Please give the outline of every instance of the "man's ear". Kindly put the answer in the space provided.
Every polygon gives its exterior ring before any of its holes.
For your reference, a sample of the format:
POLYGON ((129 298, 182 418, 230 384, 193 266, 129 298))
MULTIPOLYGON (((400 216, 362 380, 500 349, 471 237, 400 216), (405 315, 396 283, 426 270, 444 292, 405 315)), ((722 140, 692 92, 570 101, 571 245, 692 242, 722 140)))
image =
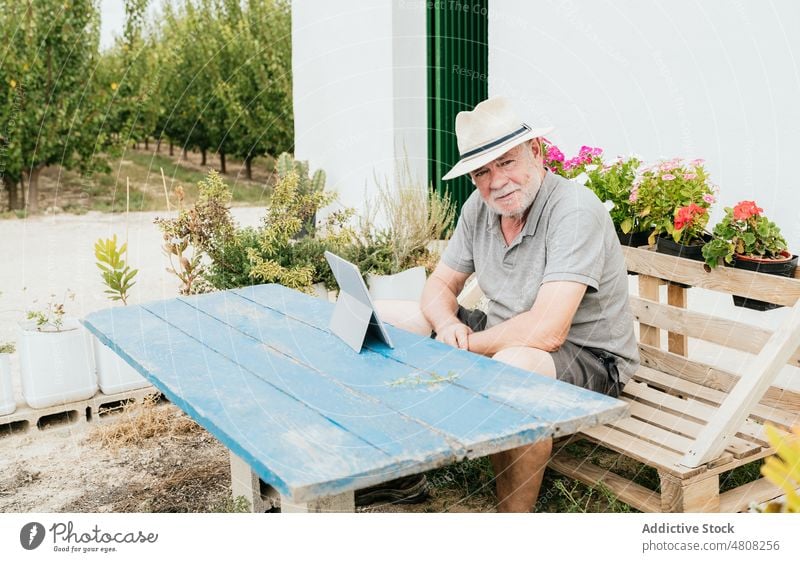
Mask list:
POLYGON ((535 138, 530 140, 530 148, 535 159, 543 159, 544 153, 542 142, 541 138, 535 138))

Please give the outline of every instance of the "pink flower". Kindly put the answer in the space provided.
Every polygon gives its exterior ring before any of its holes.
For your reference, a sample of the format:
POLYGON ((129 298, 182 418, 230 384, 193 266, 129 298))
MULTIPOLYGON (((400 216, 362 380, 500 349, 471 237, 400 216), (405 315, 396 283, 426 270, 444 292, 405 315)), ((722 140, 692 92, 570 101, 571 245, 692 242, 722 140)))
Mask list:
POLYGON ((697 174, 693 173, 684 173, 683 175, 683 179, 688 180, 692 180, 697 178, 697 174))
POLYGON ((661 177, 662 180, 666 181, 670 181, 676 179, 676 176, 672 174, 663 174, 661 177))
POLYGON ((700 158, 693 160, 690 163, 691 165, 696 166, 702 165, 705 161, 704 159, 700 158))
POLYGON ((638 189, 633 189, 630 194, 629 198, 629 202, 635 202, 638 198, 638 189))
POLYGON ((703 199, 706 203, 711 204, 715 203, 716 201, 715 197, 713 195, 709 194, 705 194, 704 196, 703 194, 703 199))
POLYGON ((547 148, 547 153, 548 157, 551 162, 564 162, 565 158, 563 153, 557 146, 552 145, 547 148))

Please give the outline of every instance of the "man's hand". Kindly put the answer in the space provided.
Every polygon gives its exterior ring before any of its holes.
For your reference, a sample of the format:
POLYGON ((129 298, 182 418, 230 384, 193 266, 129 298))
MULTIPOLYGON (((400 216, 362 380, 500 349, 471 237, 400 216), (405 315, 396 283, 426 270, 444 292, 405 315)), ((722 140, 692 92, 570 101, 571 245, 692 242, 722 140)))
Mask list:
POLYGON ((440 341, 447 344, 460 349, 468 350, 468 336, 473 333, 473 330, 461 322, 454 322, 444 327, 441 331, 437 331, 436 340, 440 341))

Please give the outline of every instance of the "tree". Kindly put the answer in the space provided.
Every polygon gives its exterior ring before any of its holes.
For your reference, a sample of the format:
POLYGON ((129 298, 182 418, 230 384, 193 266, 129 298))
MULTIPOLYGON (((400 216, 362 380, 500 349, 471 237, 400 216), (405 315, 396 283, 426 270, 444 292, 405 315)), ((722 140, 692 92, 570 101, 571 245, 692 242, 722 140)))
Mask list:
POLYGON ((107 137, 95 95, 94 69, 97 62, 99 38, 99 17, 95 0, 27 0, 6 4, 2 18, 2 36, 15 38, 8 46, 3 72, 11 72, 14 76, 6 76, 8 86, 12 82, 25 93, 17 97, 18 105, 5 113, 3 126, 7 130, 13 120, 15 134, 6 140, 7 153, 14 156, 8 163, 9 176, 14 180, 17 169, 27 192, 27 209, 32 212, 38 211, 38 177, 44 166, 59 164, 65 168, 88 173, 107 165, 101 156, 107 137))
POLYGON ((289 4, 280 0, 268 1, 253 1, 248 2, 245 16, 238 24, 237 46, 243 61, 232 79, 232 98, 229 102, 238 117, 234 128, 236 144, 235 154, 245 161, 247 178, 251 180, 251 163, 255 157, 267 154, 276 155, 292 149, 293 137, 291 59, 291 40, 290 9, 289 4))

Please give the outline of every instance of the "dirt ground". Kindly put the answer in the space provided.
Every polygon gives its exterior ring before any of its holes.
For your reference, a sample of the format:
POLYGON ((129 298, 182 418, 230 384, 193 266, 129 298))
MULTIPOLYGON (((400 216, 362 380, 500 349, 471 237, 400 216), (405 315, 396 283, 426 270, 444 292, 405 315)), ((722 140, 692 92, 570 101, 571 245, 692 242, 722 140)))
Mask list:
MULTIPOLYGON (((165 425, 152 436, 139 436, 125 446, 114 446, 105 435, 112 434, 119 425, 137 427, 124 412, 87 423, 80 423, 0 437, 0 512, 225 512, 241 510, 243 506, 231 497, 228 451, 212 436, 194 423, 176 407, 168 403, 155 406, 165 425)), ((467 495, 452 489, 435 489, 427 502, 413 505, 375 505, 359 510, 371 512, 485 512, 494 510, 491 495, 486 493, 467 495)))

